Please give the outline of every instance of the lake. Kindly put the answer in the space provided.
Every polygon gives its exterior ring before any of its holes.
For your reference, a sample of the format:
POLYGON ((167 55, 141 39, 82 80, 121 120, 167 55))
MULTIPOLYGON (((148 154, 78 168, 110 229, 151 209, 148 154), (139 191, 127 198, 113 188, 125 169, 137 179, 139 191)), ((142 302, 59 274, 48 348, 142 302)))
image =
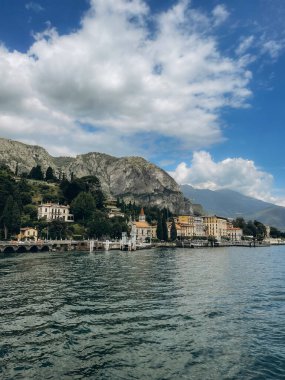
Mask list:
POLYGON ((158 379, 285 379, 285 246, 258 248, 156 249, 131 252, 114 251, 94 253, 36 253, 0 255, 0 379, 9 379, 158 379))

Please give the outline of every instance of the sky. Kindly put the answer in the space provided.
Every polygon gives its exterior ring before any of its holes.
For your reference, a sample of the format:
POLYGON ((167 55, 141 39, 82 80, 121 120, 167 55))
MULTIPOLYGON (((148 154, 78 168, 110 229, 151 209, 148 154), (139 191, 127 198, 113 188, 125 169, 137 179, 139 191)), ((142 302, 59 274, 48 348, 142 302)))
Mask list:
POLYGON ((0 137, 43 146, 54 156, 78 154, 97 151, 117 156, 142 156, 166 170, 181 184, 187 183, 198 188, 219 189, 228 188, 256 198, 285 206, 285 161, 283 157, 285 141, 285 31, 284 27, 285 7, 284 0, 87 0, 0 0, 0 137))

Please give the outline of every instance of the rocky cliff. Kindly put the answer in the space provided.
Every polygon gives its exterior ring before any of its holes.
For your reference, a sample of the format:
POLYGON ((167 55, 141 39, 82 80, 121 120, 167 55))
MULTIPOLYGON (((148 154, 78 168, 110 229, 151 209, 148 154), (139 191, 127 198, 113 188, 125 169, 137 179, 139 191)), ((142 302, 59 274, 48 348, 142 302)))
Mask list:
POLYGON ((0 162, 10 167, 12 171, 18 171, 19 174, 30 171, 35 165, 41 165, 44 172, 49 165, 54 169, 55 173, 63 172, 69 179, 72 173, 77 177, 89 175, 95 175, 100 179, 103 191, 108 195, 122 198, 126 201, 130 200, 143 205, 156 205, 159 207, 168 207, 172 212, 179 213, 188 213, 192 211, 192 205, 183 195, 180 191, 179 187, 172 177, 160 168, 140 157, 126 157, 118 158, 104 154, 98 153, 90 153, 76 156, 76 157, 51 157, 46 150, 38 146, 33 146, 10 140, 0 138, 0 162))

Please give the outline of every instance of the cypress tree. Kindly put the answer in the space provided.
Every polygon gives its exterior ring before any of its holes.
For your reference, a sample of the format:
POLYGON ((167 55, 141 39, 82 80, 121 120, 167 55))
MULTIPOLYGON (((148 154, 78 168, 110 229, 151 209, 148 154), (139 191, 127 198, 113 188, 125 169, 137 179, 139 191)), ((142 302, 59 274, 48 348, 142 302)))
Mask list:
POLYGON ((156 230, 157 237, 159 240, 163 240, 163 234, 162 221, 160 212, 158 213, 157 228, 157 232, 156 230))
POLYGON ((49 166, 46 171, 45 179, 46 181, 51 180, 51 181, 55 180, 55 178, 54 174, 53 169, 49 166))
POLYGON ((30 172, 28 177, 32 179, 39 180, 43 180, 44 178, 43 171, 42 173, 41 167, 42 166, 38 165, 37 166, 32 168, 30 172))
POLYGON ((170 238, 173 242, 174 241, 177 239, 177 231, 174 219, 172 221, 170 232, 170 238))
POLYGON ((162 220, 162 231, 163 239, 161 240, 168 241, 168 232, 167 221, 165 215, 163 215, 162 220))
POLYGON ((11 194, 7 199, 5 205, 1 219, 1 224, 3 224, 5 239, 7 239, 9 234, 18 232, 18 231, 20 227, 20 210, 18 205, 13 198, 11 194))

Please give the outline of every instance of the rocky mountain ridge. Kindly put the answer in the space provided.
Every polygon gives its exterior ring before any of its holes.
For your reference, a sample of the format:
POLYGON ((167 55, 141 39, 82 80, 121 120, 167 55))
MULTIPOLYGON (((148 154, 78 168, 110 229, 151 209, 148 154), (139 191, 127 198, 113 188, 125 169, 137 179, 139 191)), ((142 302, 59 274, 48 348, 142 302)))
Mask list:
POLYGON ((40 164, 44 172, 50 165, 56 174, 63 173, 70 179, 72 173, 78 178, 89 175, 94 175, 98 177, 101 182, 102 188, 107 196, 119 197, 127 201, 134 201, 139 204, 156 206, 161 207, 168 207, 172 212, 179 213, 187 213, 192 212, 192 206, 190 201, 184 198, 177 183, 163 170, 157 166, 140 157, 124 157, 118 158, 105 154, 96 152, 78 155, 75 157, 53 157, 43 148, 39 146, 34 146, 11 140, 0 138, 0 163, 7 165, 11 170, 20 174, 25 172, 28 173, 35 166, 40 164))

